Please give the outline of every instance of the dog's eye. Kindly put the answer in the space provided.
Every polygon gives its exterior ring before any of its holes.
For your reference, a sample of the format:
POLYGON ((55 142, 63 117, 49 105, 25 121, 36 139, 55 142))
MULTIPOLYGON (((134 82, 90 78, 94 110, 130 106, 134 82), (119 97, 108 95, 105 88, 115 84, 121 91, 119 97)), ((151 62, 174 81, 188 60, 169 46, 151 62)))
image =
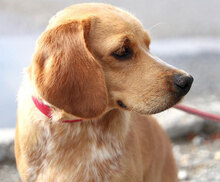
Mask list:
POLYGON ((123 47, 115 51, 111 54, 115 59, 122 60, 127 60, 131 58, 133 54, 132 50, 128 47, 123 47))

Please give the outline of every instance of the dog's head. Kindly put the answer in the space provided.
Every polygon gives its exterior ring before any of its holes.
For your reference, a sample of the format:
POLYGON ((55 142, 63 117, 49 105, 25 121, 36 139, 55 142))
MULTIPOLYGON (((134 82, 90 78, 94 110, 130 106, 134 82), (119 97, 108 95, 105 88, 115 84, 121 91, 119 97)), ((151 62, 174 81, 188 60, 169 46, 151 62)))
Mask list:
POLYGON ((97 117, 107 110, 117 107, 135 111, 140 113, 147 114, 157 113, 170 107, 177 103, 189 90, 193 80, 191 76, 186 73, 171 66, 151 54, 149 49, 150 41, 149 35, 143 28, 139 21, 129 14, 112 6, 103 4, 83 4, 81 5, 75 5, 62 11, 51 20, 49 25, 38 41, 33 61, 31 67, 31 78, 34 82, 38 93, 43 99, 52 105, 69 113, 82 118, 92 118, 97 117))

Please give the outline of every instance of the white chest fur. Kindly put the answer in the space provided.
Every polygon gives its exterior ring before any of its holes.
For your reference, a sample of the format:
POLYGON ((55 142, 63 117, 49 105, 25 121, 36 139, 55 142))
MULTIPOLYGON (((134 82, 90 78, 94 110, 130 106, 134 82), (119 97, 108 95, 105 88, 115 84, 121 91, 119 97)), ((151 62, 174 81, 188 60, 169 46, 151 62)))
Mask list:
POLYGON ((109 181, 114 173, 115 176, 120 170, 120 161, 122 153, 122 147, 118 141, 107 132, 105 136, 100 133, 102 132, 94 127, 82 126, 83 124, 78 123, 74 124, 75 132, 69 128, 68 124, 63 123, 58 127, 63 129, 57 131, 53 127, 44 128, 44 134, 40 135, 38 145, 34 147, 33 151, 33 155, 28 156, 31 163, 31 167, 29 170, 29 176, 31 176, 31 181, 60 181, 64 182, 77 181, 94 181, 98 182, 109 181), (33 158, 30 156, 34 156, 33 158))

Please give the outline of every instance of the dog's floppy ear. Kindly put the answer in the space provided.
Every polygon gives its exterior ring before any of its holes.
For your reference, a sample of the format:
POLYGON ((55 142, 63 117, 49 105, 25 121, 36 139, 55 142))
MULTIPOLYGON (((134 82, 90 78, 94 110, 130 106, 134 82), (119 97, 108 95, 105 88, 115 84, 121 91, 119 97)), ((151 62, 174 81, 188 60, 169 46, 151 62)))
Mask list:
POLYGON ((99 63, 97 62, 88 49, 86 44, 86 40, 89 34, 91 25, 90 20, 84 20, 80 22, 76 21, 69 22, 50 29, 43 33, 38 42, 35 55, 31 67, 31 79, 33 79, 39 95, 49 103, 65 111, 66 112, 82 118, 93 118, 103 113, 107 105, 107 91, 103 71, 99 63))

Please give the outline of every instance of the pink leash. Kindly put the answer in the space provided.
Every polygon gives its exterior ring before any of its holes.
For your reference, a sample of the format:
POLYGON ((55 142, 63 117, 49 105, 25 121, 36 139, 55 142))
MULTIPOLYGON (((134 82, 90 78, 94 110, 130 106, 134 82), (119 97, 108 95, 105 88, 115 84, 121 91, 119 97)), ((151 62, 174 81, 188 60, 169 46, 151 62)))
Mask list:
POLYGON ((215 114, 208 113, 203 111, 201 111, 197 109, 189 107, 184 105, 183 105, 180 104, 176 105, 173 107, 179 110, 181 110, 188 113, 199 116, 199 117, 206 118, 206 119, 214 121, 220 123, 220 116, 215 114))

